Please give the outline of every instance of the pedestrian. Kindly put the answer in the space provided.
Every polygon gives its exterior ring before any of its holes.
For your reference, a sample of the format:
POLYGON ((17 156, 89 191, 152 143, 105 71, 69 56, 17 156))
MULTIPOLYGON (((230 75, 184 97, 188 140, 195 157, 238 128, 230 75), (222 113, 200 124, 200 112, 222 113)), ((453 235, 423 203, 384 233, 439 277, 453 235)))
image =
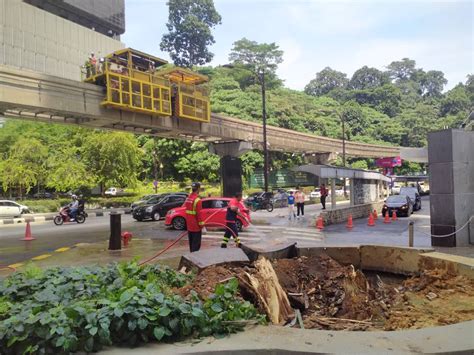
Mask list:
POLYGON ((301 212, 301 216, 304 217, 304 207, 305 195, 303 191, 301 190, 299 186, 298 186, 295 194, 295 198, 297 209, 297 216, 298 220, 301 212))
POLYGON ((199 196, 199 192, 201 186, 199 182, 193 182, 191 186, 193 192, 189 195, 184 204, 186 212, 186 224, 188 233, 188 237, 190 252, 195 252, 200 250, 202 235, 202 229, 204 222, 200 221, 199 214, 201 210, 201 200, 199 196))
POLYGON ((324 183, 323 183, 320 188, 320 197, 323 211, 324 210, 326 209, 326 199, 328 195, 328 191, 324 183))
POLYGON ((91 74, 92 76, 96 75, 97 69, 97 58, 96 58, 94 53, 93 52, 90 54, 89 61, 91 69, 91 74))
POLYGON ((235 197, 229 203, 227 208, 226 217, 226 228, 221 246, 221 248, 226 248, 230 237, 233 237, 237 247, 241 248, 241 243, 237 233, 239 233, 236 222, 237 222, 237 216, 242 216, 240 212, 242 196, 242 192, 239 192, 235 194, 235 197))
POLYGON ((293 191, 290 191, 290 193, 288 197, 288 204, 289 218, 290 222, 293 216, 293 219, 296 219, 296 214, 294 209, 295 205, 295 199, 293 191))

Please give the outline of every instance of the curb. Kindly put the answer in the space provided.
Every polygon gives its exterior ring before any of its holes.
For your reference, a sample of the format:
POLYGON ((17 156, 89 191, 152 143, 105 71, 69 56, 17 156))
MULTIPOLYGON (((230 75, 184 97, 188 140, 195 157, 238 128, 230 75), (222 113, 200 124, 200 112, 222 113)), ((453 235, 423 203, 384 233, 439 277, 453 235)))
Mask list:
MULTIPOLYGON (((0 226, 5 225, 9 225, 20 224, 30 222, 30 223, 50 221, 54 219, 55 215, 51 216, 30 216, 22 218, 18 218, 0 219, 0 226)), ((102 217, 110 215, 111 213, 126 214, 131 214, 131 210, 112 210, 114 211, 98 212, 92 212, 88 213, 88 218, 102 217)))

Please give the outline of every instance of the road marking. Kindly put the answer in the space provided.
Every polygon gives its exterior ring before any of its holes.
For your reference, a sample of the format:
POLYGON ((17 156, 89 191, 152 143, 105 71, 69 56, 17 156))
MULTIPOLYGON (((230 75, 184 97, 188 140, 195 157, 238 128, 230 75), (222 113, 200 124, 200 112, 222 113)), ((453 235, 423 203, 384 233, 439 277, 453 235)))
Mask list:
POLYGON ((56 252, 64 252, 70 249, 70 247, 61 247, 63 248, 59 248, 54 251, 56 252))
POLYGON ((22 263, 16 263, 14 264, 8 265, 9 268, 17 268, 22 266, 24 264, 22 263))
POLYGON ((49 254, 42 254, 44 255, 40 255, 32 258, 32 260, 38 261, 41 260, 51 257, 51 255, 49 254))

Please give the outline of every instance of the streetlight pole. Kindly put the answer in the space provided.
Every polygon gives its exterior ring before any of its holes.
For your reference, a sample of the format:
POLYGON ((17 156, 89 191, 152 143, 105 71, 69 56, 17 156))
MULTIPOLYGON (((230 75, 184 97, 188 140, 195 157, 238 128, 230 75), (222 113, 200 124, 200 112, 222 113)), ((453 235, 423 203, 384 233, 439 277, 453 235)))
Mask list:
MULTIPOLYGON (((340 117, 342 124, 342 153, 343 167, 346 167, 346 158, 345 139, 345 125, 344 114, 342 113, 341 112, 340 117)), ((344 177, 343 182, 343 189, 344 197, 347 197, 346 184, 346 180, 344 177)))
POLYGON ((268 161, 267 133, 266 120, 266 103, 265 80, 265 72, 263 68, 259 71, 261 83, 262 103, 262 107, 263 129, 263 142, 264 164, 264 191, 268 193, 268 170, 269 166, 268 161))

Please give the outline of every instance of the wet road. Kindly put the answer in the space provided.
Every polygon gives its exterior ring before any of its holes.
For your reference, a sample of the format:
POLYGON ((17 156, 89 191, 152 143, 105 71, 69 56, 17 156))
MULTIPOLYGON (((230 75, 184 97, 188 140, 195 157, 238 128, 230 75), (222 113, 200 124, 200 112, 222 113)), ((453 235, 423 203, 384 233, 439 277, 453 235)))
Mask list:
MULTIPOLYGON (((108 240, 110 232, 109 217, 88 218, 85 223, 81 225, 74 223, 70 223, 59 226, 55 226, 52 221, 48 221, 39 223, 31 223, 31 231, 36 240, 27 242, 21 240, 25 234, 25 224, 11 225, 7 225, 0 227, 0 266, 3 266, 25 261, 35 256, 51 252, 59 248, 73 246, 79 243, 89 243, 108 240)), ((122 231, 129 231, 133 233, 134 238, 173 239, 181 232, 165 228, 164 221, 156 222, 151 221, 137 222, 129 215, 122 215, 122 231)))

